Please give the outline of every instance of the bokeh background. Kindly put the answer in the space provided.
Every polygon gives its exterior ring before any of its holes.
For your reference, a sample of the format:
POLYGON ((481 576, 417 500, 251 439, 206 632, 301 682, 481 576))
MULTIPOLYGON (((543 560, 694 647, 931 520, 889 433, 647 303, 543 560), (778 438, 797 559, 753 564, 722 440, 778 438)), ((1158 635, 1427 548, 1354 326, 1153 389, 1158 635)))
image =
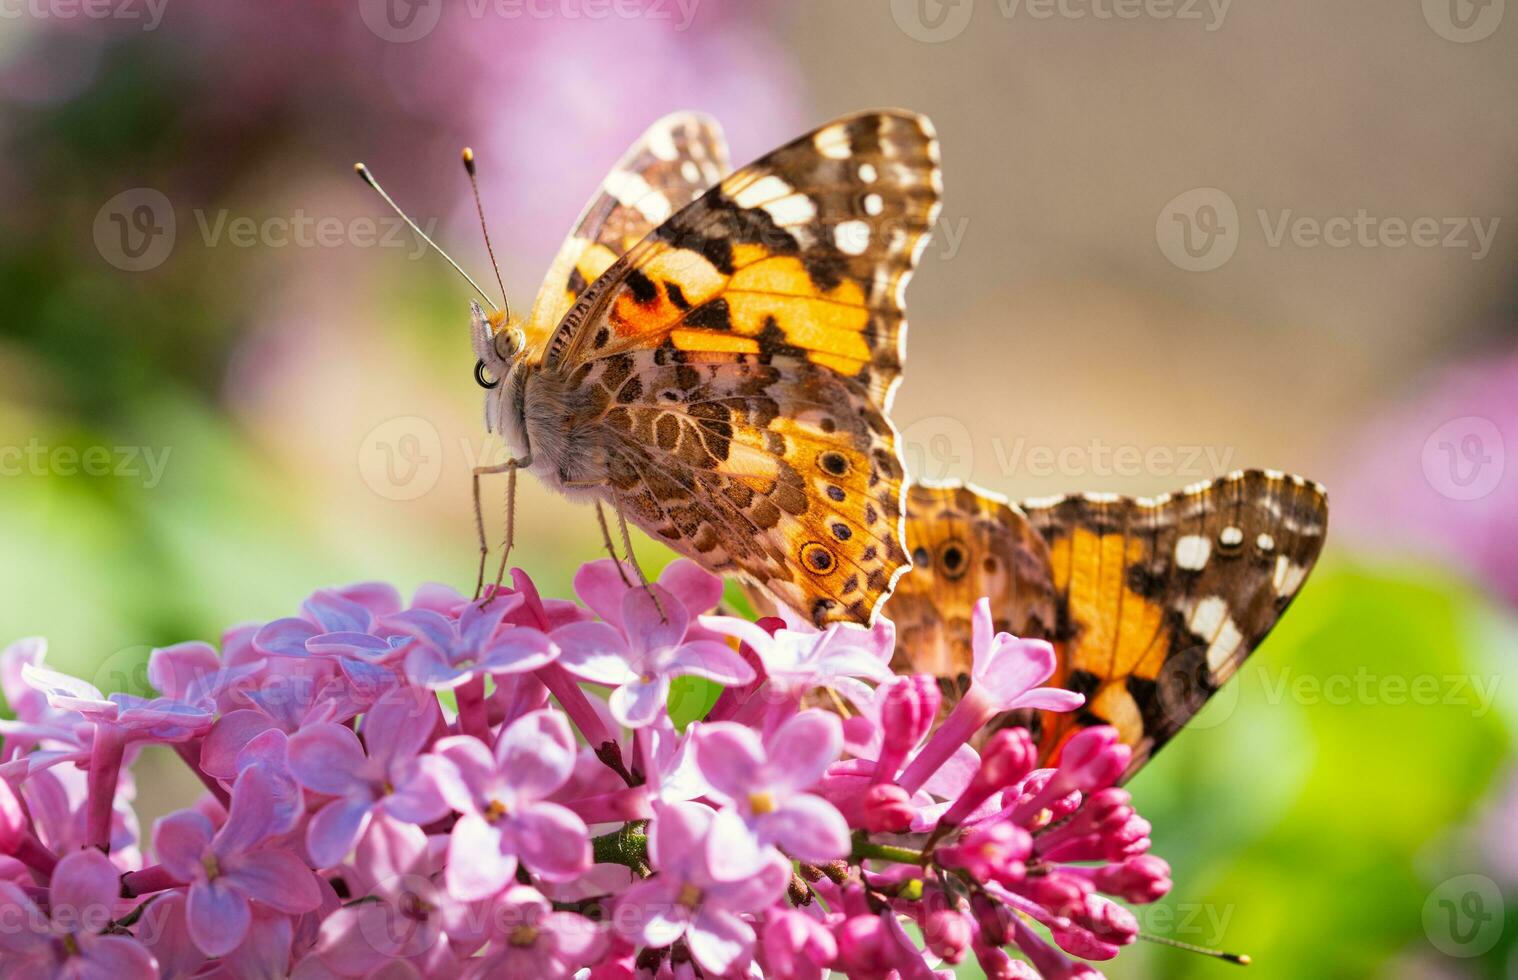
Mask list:
MULTIPOLYGON (((944 215, 910 293, 909 368, 894 411, 917 474, 962 477, 1015 497, 1088 490, 1156 493, 1248 465, 1294 470, 1329 484, 1333 508, 1326 556, 1288 617, 1238 678, 1131 786, 1178 884, 1140 919, 1152 935, 1250 953, 1255 977, 1518 977, 1518 629, 1518 114, 1518 15, 1499 0, 1236 0, 820 0, 770 4, 693 0, 105 0, 29 0, 0 8, 0 637, 47 634, 59 668, 132 684, 149 648, 290 612, 315 587, 363 579, 470 584, 475 556, 467 471, 502 450, 484 435, 467 339, 466 287, 352 177, 358 158, 478 277, 490 277, 457 151, 473 144, 508 293, 525 310, 558 241, 621 148, 658 115, 690 107, 719 117, 740 163, 839 113, 896 104, 931 114, 943 140, 944 215)), ((592 518, 524 482, 519 560, 555 593, 599 546, 592 518)), ((1229 965, 1140 943, 1108 969, 1120 977, 1227 977, 1229 965)), ((150 763, 140 791, 145 822, 195 791, 150 763)), ((645 539, 639 551, 650 566, 668 558, 645 539)))

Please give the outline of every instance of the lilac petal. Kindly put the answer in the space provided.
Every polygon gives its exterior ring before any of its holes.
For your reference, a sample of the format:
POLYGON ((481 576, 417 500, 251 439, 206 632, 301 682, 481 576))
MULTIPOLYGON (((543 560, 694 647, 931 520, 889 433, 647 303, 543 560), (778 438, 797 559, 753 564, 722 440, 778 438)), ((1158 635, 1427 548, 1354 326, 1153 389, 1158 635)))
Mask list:
POLYGON ((757 874, 765 868, 775 853, 773 849, 763 845, 737 811, 729 808, 718 811, 712 822, 710 832, 704 842, 706 867, 713 878, 722 881, 745 879, 757 874))
POLYGON ((340 796, 366 786, 357 774, 366 762, 365 752, 357 736, 346 726, 330 723, 321 723, 302 729, 289 738, 287 752, 288 763, 291 773, 307 788, 323 795, 340 796))
POLYGON ((136 939, 116 935, 100 936, 87 934, 75 936, 80 949, 80 958, 88 967, 72 973, 70 980, 155 980, 159 975, 159 968, 154 956, 136 939))
POLYGON ((440 787, 440 780, 458 772, 451 764, 435 756, 424 756, 406 763, 398 773, 391 771, 396 790, 380 800, 379 804, 383 811, 399 820, 420 825, 430 823, 445 816, 451 808, 440 787))
POLYGON ((305 645, 307 640, 326 631, 301 618, 286 618, 273 621, 263 626, 255 633, 252 641, 254 649, 267 656, 304 657, 309 655, 305 645))
POLYGON ((225 862, 223 879, 231 882, 247 897, 282 912, 296 914, 312 911, 321 904, 321 893, 313 874, 302 861, 290 851, 270 849, 246 853, 232 861, 225 862))
POLYGON ((681 882, 663 875, 657 875, 635 884, 621 895, 613 921, 618 929, 642 945, 653 947, 668 946, 685 934, 689 914, 678 902, 681 882))
POLYGON ((843 748, 842 725, 837 715, 826 711, 813 709, 801 712, 786 721, 771 737, 768 744, 769 766, 767 774, 778 786, 797 791, 809 789, 819 782, 828 766, 837 760, 843 748))
MULTIPOLYGON (((772 848, 766 851, 767 860, 753 874, 731 880, 713 879, 713 884, 706 890, 706 907, 741 912, 755 911, 772 904, 784 893, 792 875, 792 864, 772 848)), ((709 852, 704 858, 711 857, 709 852)))
POLYGON ((575 575, 573 585, 575 593, 586 606, 596 613, 599 618, 614 627, 621 627, 622 596, 628 591, 632 576, 618 570, 618 564, 608 557, 583 564, 575 575))
POLYGON ((740 655, 725 644, 714 640, 697 640, 678 647, 664 666, 666 671, 672 675, 693 675, 727 685, 747 684, 754 680, 754 671, 740 655))
POLYGON ((361 606, 373 617, 381 617, 393 614, 402 608, 402 600, 396 589, 387 583, 381 582, 360 582, 335 590, 340 596, 361 606))
POLYGON ((1021 640, 1003 634, 995 640, 974 674, 974 683, 980 686, 985 695, 1002 711, 1019 697, 1051 676, 1055 668, 1056 659, 1052 646, 1044 640, 1021 640))
POLYGON ((276 802, 281 794, 273 776, 261 766, 252 766, 243 770, 234 784, 227 819, 214 838, 214 849, 219 856, 232 855, 251 849, 275 831, 279 822, 276 802))
POLYGON ((604 954, 608 941, 606 932, 589 924, 583 916, 565 912, 548 912, 539 919, 539 928, 553 936, 558 955, 574 964, 588 964, 596 962, 604 954))
POLYGON ((764 839, 776 843, 795 859, 813 863, 826 863, 847 856, 851 847, 848 825, 841 813, 830 803, 818 796, 807 794, 800 794, 790 798, 778 810, 759 818, 759 829, 764 839))
POLYGON ((683 640, 691 618, 683 605, 661 586, 653 585, 647 589, 637 588, 628 591, 622 601, 622 628, 634 653, 650 653, 675 646, 683 640))
POLYGON ((181 810, 158 820, 153 829, 153 847, 160 861, 171 874, 183 881, 193 880, 202 870, 201 861, 209 846, 214 833, 214 826, 204 814, 194 810, 181 810))
POLYGON ((452 649, 456 635, 455 623, 438 613, 427 609, 410 609, 386 618, 383 624, 419 641, 435 651, 447 655, 452 649))
POLYGON ((705 908, 697 911, 686 937, 693 957, 705 970, 716 975, 728 975, 751 958, 755 939, 754 929, 740 918, 732 913, 705 908))
POLYGON ((523 603, 524 597, 517 593, 508 593, 497 596, 489 602, 474 603, 465 608, 459 621, 460 646, 467 650, 477 650, 488 644, 506 615, 523 603))
POLYGON ((410 944, 412 923, 388 904, 371 902, 340 908, 322 922, 315 951, 322 964, 344 977, 372 977, 373 973, 410 944))
POLYGON ((705 838, 716 815, 710 807, 694 802, 680 802, 668 804, 655 804, 648 839, 649 855, 655 869, 680 877, 686 877, 689 870, 704 868, 704 859, 690 844, 705 838))
POLYGON ((428 860, 429 839, 420 827, 383 816, 376 816, 358 846, 356 865, 370 878, 378 882, 407 875, 427 873, 429 869, 424 866, 428 860))
POLYGON ((223 968, 229 976, 250 978, 261 977, 271 978, 287 976, 294 935, 293 923, 288 916, 264 914, 254 917, 243 944, 222 959, 223 968))
POLYGON ((581 622, 567 625, 553 631, 552 638, 559 649, 558 662, 572 675, 587 682, 614 686, 629 682, 637 676, 629 664, 630 652, 625 639, 619 631, 605 623, 581 622))
POLYGON ((152 650, 147 667, 147 678, 152 687, 165 696, 182 699, 199 678, 217 672, 221 666, 219 657, 213 647, 201 641, 192 641, 152 650))
POLYGON ((208 883, 197 883, 189 889, 186 908, 187 922, 191 938, 200 949, 209 956, 224 955, 239 946, 245 937, 251 921, 251 914, 247 899, 223 879, 208 883))
POLYGON ((412 647, 404 662, 405 673, 413 684, 435 691, 453 689, 468 681, 473 675, 472 671, 454 666, 444 654, 427 646, 419 645, 412 647))
POLYGON ((776 645, 773 637, 764 628, 753 622, 735 617, 712 615, 706 615, 699 618, 699 625, 706 630, 737 639, 751 647, 762 659, 767 659, 769 653, 776 645))
POLYGON ((120 873, 106 856, 99 850, 92 848, 67 855, 55 866, 50 884, 52 908, 55 915, 62 909, 69 909, 76 922, 82 925, 93 923, 102 925, 110 920, 120 895, 120 873))
POLYGON ((373 617, 368 609, 332 590, 322 589, 312 594, 302 605, 302 611, 321 626, 320 632, 366 632, 371 624, 373 617))
POLYGON ((156 897, 145 910, 139 934, 156 959, 162 976, 168 978, 193 977, 207 959, 190 937, 186 920, 186 894, 184 890, 171 890, 156 897))
POLYGON ((378 661, 393 654, 397 648, 384 639, 362 632, 337 631, 315 635, 307 641, 306 649, 309 654, 316 656, 343 656, 368 659, 378 661))
POLYGON ((360 835, 373 807, 372 801, 365 799, 338 799, 330 802, 317 811, 308 824, 306 841, 307 851, 313 863, 319 868, 326 868, 340 863, 347 855, 360 835))
POLYGON ((430 738, 440 717, 436 695, 408 687, 400 687, 388 692, 369 708, 363 721, 363 733, 369 756, 387 768, 398 761, 415 756, 430 738))
POLYGON ((452 587, 435 583, 424 583, 414 592, 411 604, 413 608, 427 609, 448 616, 454 616, 466 603, 464 597, 452 587))
POLYGON ((693 618, 714 609, 721 599, 723 591, 722 580, 688 559, 678 559, 667 566, 659 576, 658 584, 679 600, 693 618))
MULTIPOLYGON (((45 923, 47 917, 15 882, 0 880, 0 914, 6 921, 14 923, 45 923)), ((12 926, 0 930, 0 948, 16 956, 34 955, 48 949, 53 942, 46 932, 12 926)))
POLYGON ((1016 708, 1030 708, 1060 712, 1068 712, 1080 707, 1085 701, 1084 695, 1058 688, 1041 687, 1032 689, 1015 699, 1011 707, 1016 708))
POLYGON ((501 852, 501 834, 477 814, 465 814, 456 824, 450 836, 446 877, 448 892, 456 899, 463 901, 480 901, 494 896, 513 880, 517 865, 516 856, 501 852))
POLYGON ((728 722, 716 722, 702 725, 694 735, 693 742, 697 767, 713 789, 732 800, 744 800, 765 763, 765 753, 757 732, 745 726, 728 722))
POLYGON ((653 723, 664 708, 668 697, 670 683, 668 677, 660 675, 650 682, 636 681, 622 685, 611 693, 608 703, 613 716, 619 724, 631 728, 640 728, 653 723))
POLYGON ((439 770, 438 786, 444 797, 453 808, 466 812, 476 809, 479 799, 492 790, 499 782, 496 759, 482 742, 471 736, 453 736, 439 740, 434 749, 436 754, 452 765, 450 770, 439 770))
POLYGON ((101 692, 89 683, 43 666, 31 664, 24 664, 21 671, 22 678, 33 688, 46 696, 50 705, 56 709, 103 713, 113 718, 117 710, 115 704, 106 700, 101 692))
POLYGON ((481 658, 481 667, 493 674, 519 673, 534 671, 554 661, 558 655, 558 649, 547 635, 538 630, 525 627, 516 627, 506 631, 501 638, 487 648, 481 658))
POLYGON ((498 770, 508 786, 523 800, 543 799, 566 782, 573 771, 577 753, 573 734, 564 715, 556 711, 544 709, 528 715, 514 722, 500 735, 494 755, 498 770))
POLYGON ((275 721, 261 711, 253 709, 238 709, 226 713, 212 726, 202 743, 200 763, 204 772, 221 779, 231 779, 237 774, 236 757, 250 740, 264 732, 276 727, 275 721))
POLYGON ((553 803, 537 803, 510 820, 509 837, 517 852, 530 869, 550 881, 569 881, 590 868, 592 855, 587 828, 582 819, 566 808, 553 803))
POLYGON ((972 612, 972 671, 975 676, 979 676, 984 672, 983 660, 990 651, 996 634, 993 617, 991 612, 989 598, 983 597, 976 602, 972 612))

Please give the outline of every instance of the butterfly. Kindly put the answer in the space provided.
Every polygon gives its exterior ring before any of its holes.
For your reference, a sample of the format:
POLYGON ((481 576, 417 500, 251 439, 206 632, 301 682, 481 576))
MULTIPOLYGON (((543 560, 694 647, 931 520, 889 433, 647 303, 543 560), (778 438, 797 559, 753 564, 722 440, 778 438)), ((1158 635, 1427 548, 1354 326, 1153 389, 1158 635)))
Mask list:
POLYGON ((937 675, 952 698, 968 684, 971 664, 971 616, 976 601, 988 596, 995 629, 1021 637, 1047 639, 1056 648, 1057 668, 1049 683, 1086 695, 1084 706, 1069 714, 1041 712, 1002 719, 1031 729, 1046 765, 1071 735, 1087 726, 1112 725, 1134 752, 1125 779, 1142 767, 1240 667, 1296 597, 1322 550, 1328 513, 1324 488, 1301 477, 1250 469, 1152 499, 1091 493, 1010 503, 966 485, 915 485, 908 491, 906 533, 913 564, 883 611, 898 627, 895 670, 937 675))
POLYGON ((557 492, 611 506, 626 527, 626 519, 712 572, 738 574, 816 623, 870 623, 907 565, 903 525, 904 472, 896 432, 887 415, 905 355, 904 292, 939 211, 941 187, 936 136, 926 117, 885 109, 836 119, 729 175, 721 129, 704 115, 678 114, 655 123, 612 170, 564 243, 525 323, 473 303, 471 329, 479 379, 486 387, 486 420, 513 451, 509 463, 476 469, 476 502, 480 475, 506 471, 512 495, 516 470, 525 468, 557 492))

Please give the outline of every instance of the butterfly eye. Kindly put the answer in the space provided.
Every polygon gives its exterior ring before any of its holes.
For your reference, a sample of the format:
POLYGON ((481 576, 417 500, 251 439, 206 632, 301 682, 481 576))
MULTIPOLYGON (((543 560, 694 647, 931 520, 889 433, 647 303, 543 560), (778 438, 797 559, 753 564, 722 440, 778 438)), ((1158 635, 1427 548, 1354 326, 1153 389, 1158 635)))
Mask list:
POLYGON ((494 341, 494 348, 501 360, 510 361, 519 353, 524 344, 524 338, 520 331, 513 329, 506 329, 496 334, 494 341))
POLYGON ((500 383, 499 379, 493 380, 487 380, 485 373, 485 367, 482 360, 478 360, 474 370, 474 376, 476 381, 479 386, 488 390, 496 388, 500 383))

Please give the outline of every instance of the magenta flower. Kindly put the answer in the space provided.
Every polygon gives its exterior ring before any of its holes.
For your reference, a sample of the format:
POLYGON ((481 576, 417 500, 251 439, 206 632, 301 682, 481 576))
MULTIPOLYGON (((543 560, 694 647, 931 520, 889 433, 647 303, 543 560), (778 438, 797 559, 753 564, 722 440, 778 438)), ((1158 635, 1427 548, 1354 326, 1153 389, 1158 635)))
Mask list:
POLYGON ((692 621, 684 605, 661 586, 652 586, 652 594, 642 588, 627 590, 622 600, 620 628, 604 622, 575 622, 555 630, 551 636, 560 649, 560 663, 574 676, 589 682, 614 687, 608 702, 618 724, 638 729, 652 723, 666 703, 673 677, 697 676, 723 684, 745 684, 755 677, 752 668, 724 643, 709 639, 690 639, 687 634, 692 621))
POLYGON ((552 662, 558 652, 543 632, 527 627, 512 627, 498 633, 503 618, 523 601, 519 594, 506 594, 489 604, 477 603, 467 606, 457 621, 430 610, 412 609, 389 618, 386 623, 413 639, 404 649, 406 674, 413 683, 436 690, 454 688, 487 674, 509 674, 536 670, 552 662))
POLYGON ((441 740, 434 751, 453 765, 451 770, 437 776, 437 785, 450 806, 461 814, 450 835, 447 881, 451 895, 465 901, 492 898, 514 879, 519 861, 549 881, 570 879, 590 867, 591 855, 586 824, 570 810, 546 799, 572 775, 576 754, 573 736, 562 714, 542 709, 516 720, 501 733, 493 753, 473 737, 457 736, 441 740))
POLYGON ((193 810, 180 811, 160 820, 154 828, 154 846, 165 869, 181 881, 189 882, 186 910, 189 933, 198 947, 209 956, 224 955, 241 945, 253 920, 250 902, 256 901, 280 912, 299 913, 314 910, 321 901, 315 878, 303 862, 286 850, 261 847, 276 826, 276 786, 262 767, 244 769, 233 788, 227 822, 217 831, 206 816, 193 810))
POLYGON ((849 850, 849 827, 834 805, 807 790, 817 784, 830 764, 837 759, 843 745, 842 726, 836 714, 810 709, 793 716, 763 742, 754 730, 728 721, 703 725, 695 737, 696 763, 717 799, 727 803, 714 822, 712 844, 721 860, 713 865, 721 877, 734 878, 752 874, 770 859, 766 851, 775 844, 796 860, 820 864, 846 856, 849 850))
POLYGON ((711 836, 716 814, 703 804, 689 803, 658 804, 648 830, 648 856, 658 873, 633 885, 623 894, 613 921, 614 926, 632 939, 650 947, 664 947, 684 939, 697 963, 704 969, 721 976, 742 968, 752 957, 756 937, 753 927, 741 916, 768 906, 784 893, 790 874, 790 864, 774 853, 749 875, 735 880, 723 880, 715 867, 711 836))
POLYGON ((252 638, 253 648, 265 655, 299 658, 316 655, 342 655, 377 658, 382 657, 394 647, 383 638, 373 635, 378 619, 400 610, 400 598, 393 588, 379 583, 366 583, 340 590, 319 590, 302 603, 302 616, 272 621, 258 630, 252 638))
POLYGON ((154 980, 158 975, 158 963, 141 943, 129 936, 104 934, 111 928, 120 904, 119 872, 105 855, 93 849, 72 853, 58 862, 50 882, 50 905, 45 913, 13 882, 0 880, 0 951, 4 952, 5 976, 15 978, 78 978, 109 978, 113 980, 154 980))
POLYGON ((435 697, 407 688, 382 699, 365 714, 362 727, 363 741, 347 726, 323 722, 303 728, 288 740, 288 761, 291 772, 302 785, 318 795, 335 797, 316 811, 307 828, 307 852, 318 867, 328 867, 341 861, 362 833, 373 812, 381 810, 405 821, 424 825, 445 816, 450 809, 437 788, 437 767, 444 763, 437 757, 418 755, 442 720, 435 697))
POLYGON ((465 976, 477 980, 498 977, 520 977, 538 980, 565 980, 601 958, 609 945, 604 930, 582 915, 554 910, 548 900, 534 888, 514 885, 495 898, 490 909, 490 926, 495 952, 470 960, 465 976))
MULTIPOLYGON (((834 688, 856 703, 869 699, 870 689, 863 681, 881 683, 893 677, 889 663, 895 640, 895 626, 882 616, 870 631, 838 625, 821 632, 809 624, 791 616, 786 626, 771 633, 755 623, 727 616, 702 616, 699 623, 708 630, 738 639, 756 652, 762 662, 768 683, 797 703, 805 692, 821 687, 834 688)), ((753 698, 751 704, 763 703, 764 698, 753 698)))

